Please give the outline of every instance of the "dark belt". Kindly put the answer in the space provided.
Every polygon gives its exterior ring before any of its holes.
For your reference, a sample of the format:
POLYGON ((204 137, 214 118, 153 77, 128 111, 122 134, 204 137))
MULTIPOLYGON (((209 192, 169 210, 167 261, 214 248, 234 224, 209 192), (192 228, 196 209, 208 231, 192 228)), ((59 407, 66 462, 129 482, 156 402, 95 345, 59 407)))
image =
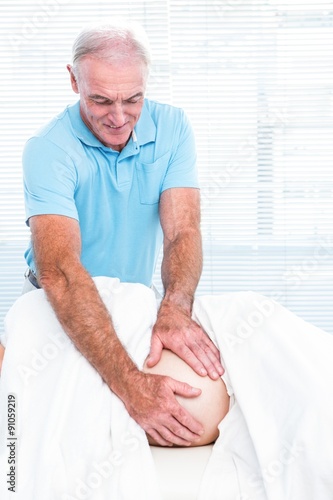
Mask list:
POLYGON ((35 288, 39 289, 41 288, 38 283, 36 275, 35 275, 31 269, 29 269, 26 274, 26 276, 29 280, 30 282, 35 288))

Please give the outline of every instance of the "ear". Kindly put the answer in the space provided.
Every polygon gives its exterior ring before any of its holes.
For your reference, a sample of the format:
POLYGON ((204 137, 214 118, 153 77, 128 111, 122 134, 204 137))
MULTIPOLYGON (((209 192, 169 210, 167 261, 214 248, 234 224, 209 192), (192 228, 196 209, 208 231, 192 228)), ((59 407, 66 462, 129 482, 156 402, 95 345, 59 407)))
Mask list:
POLYGON ((70 79, 72 88, 75 93, 79 94, 79 89, 77 81, 75 76, 73 70, 72 66, 69 64, 66 66, 68 71, 70 75, 70 79))

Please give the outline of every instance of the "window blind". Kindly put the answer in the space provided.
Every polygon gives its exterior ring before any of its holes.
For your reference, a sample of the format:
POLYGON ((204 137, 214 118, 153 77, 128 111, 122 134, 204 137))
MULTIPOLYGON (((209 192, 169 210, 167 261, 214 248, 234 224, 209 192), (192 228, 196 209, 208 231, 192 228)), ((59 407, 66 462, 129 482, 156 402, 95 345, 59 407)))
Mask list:
POLYGON ((0 144, 0 325, 8 308, 20 294, 25 266, 23 255, 30 234, 24 223, 21 158, 24 143, 36 129, 78 98, 71 90, 65 65, 70 62, 72 41, 82 26, 98 18, 125 16, 141 22, 148 33, 153 53, 153 66, 147 96, 185 108, 195 129, 202 200, 202 229, 204 245, 204 269, 197 293, 220 293, 251 289, 276 299, 301 317, 328 331, 333 331, 333 1, 269 0, 184 0, 110 1, 41 0, 37 2, 18 0, 2 0, 0 4, 1 129, 0 144))

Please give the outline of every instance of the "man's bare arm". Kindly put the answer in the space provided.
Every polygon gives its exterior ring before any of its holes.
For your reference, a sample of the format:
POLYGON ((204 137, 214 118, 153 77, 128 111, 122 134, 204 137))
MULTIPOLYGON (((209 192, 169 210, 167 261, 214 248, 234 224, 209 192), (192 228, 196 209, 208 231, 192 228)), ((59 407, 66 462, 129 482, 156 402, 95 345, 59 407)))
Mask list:
POLYGON ((161 222, 164 234, 164 256, 162 264, 162 279, 165 290, 164 302, 171 302, 180 306, 189 314, 191 313, 194 296, 202 271, 202 247, 200 227, 200 197, 198 189, 183 189, 167 189, 162 195, 160 209, 161 222))
POLYGON ((80 262, 81 240, 78 222, 71 218, 54 215, 41 215, 30 218, 30 225, 38 279, 62 326, 78 349, 97 370, 113 392, 121 398, 133 418, 156 440, 162 445, 173 444, 186 445, 196 439, 201 430, 201 425, 192 418, 178 403, 173 395, 177 393, 189 397, 197 396, 199 392, 187 385, 175 381, 168 377, 162 377, 145 374, 136 367, 119 340, 112 324, 112 320, 100 297, 92 279, 80 262))
POLYGON ((161 305, 153 332, 151 351, 147 361, 148 366, 153 366, 158 362, 163 347, 170 349, 183 359, 200 375, 208 375, 215 380, 223 373, 218 350, 200 326, 191 319, 191 314, 195 291, 199 281, 202 269, 202 251, 200 225, 200 199, 199 190, 187 188, 174 188, 166 190, 162 194, 160 204, 160 215, 164 236, 164 252, 162 266, 162 279, 165 290, 165 295, 161 305))

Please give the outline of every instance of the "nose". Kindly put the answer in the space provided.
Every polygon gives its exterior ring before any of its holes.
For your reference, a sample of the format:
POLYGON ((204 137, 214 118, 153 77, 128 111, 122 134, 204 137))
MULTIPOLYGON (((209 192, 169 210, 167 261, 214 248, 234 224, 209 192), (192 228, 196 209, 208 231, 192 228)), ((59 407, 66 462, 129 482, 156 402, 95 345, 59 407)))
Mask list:
POLYGON ((123 103, 113 103, 110 108, 108 112, 108 117, 112 124, 112 125, 116 127, 120 127, 125 124, 126 119, 122 104, 123 103))

